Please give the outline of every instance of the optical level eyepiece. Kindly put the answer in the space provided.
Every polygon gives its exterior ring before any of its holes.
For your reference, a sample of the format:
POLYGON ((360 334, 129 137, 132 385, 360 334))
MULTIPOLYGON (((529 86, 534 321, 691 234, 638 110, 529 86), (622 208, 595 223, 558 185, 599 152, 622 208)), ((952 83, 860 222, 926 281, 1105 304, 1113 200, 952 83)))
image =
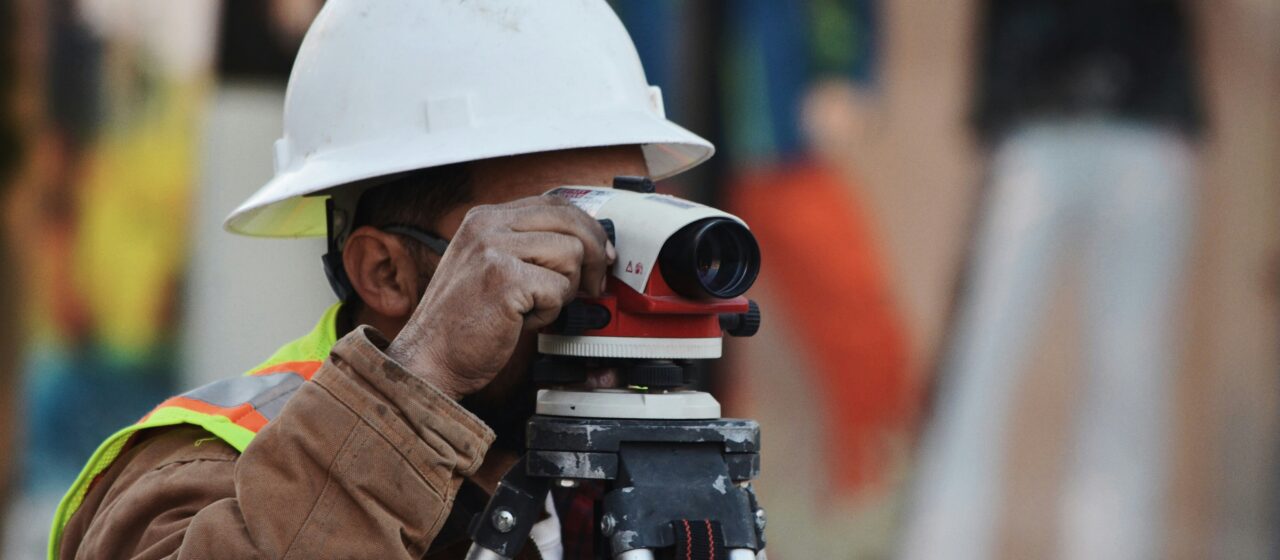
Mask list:
POLYGON ((696 221, 680 229, 666 241, 659 255, 660 270, 668 285, 678 293, 691 298, 715 298, 726 299, 739 296, 751 287, 760 270, 760 251, 756 241, 748 228, 736 221, 728 218, 716 217, 696 221))

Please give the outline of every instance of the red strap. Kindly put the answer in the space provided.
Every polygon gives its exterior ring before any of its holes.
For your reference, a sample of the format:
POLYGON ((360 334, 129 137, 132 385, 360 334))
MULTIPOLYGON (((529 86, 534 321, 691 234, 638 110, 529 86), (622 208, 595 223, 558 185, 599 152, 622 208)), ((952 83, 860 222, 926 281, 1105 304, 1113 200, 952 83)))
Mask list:
POLYGON ((682 520, 685 529, 686 543, 686 548, 685 553, 686 560, 692 560, 692 532, 688 520, 682 520))
POLYGON ((683 519, 672 525, 676 535, 675 558, 680 558, 684 560, 713 560, 727 557, 723 541, 722 530, 719 523, 709 520, 695 520, 692 524, 689 520, 683 519))
POLYGON ((710 520, 705 520, 708 542, 709 560, 715 560, 715 549, 714 534, 710 520))

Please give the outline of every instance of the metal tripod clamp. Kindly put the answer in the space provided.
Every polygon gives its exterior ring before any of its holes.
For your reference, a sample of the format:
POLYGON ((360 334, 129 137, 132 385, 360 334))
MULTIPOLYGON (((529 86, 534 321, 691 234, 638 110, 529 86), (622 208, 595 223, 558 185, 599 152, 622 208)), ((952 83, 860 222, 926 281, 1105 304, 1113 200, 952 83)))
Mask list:
POLYGON ((505 475, 483 512, 472 519, 469 531, 474 543, 466 555, 466 560, 509 560, 518 554, 528 539, 529 533, 544 511, 550 480, 543 478, 530 477, 527 473, 527 458, 521 458, 505 475))
POLYGON ((692 546, 692 550, 678 555, 682 558, 756 558, 756 552, 764 548, 763 516, 749 482, 759 474, 759 426, 755 421, 739 419, 672 420, 656 419, 578 418, 535 415, 529 422, 527 436, 529 474, 534 478, 602 480, 609 488, 600 503, 600 533, 615 559, 638 560, 654 557, 651 551, 692 546), (707 556, 698 554, 699 549, 721 551, 707 556))

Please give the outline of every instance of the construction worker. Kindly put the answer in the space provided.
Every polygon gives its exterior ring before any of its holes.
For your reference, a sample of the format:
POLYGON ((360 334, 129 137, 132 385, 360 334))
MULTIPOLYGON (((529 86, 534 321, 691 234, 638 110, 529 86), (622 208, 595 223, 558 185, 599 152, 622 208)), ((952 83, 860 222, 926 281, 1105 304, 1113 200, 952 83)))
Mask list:
MULTIPOLYGON (((711 144, 665 119, 659 90, 648 85, 630 37, 604 0, 330 0, 312 24, 294 66, 285 103, 285 132, 275 145, 276 176, 227 218, 226 229, 245 235, 283 237, 328 235, 330 249, 324 263, 342 302, 325 311, 314 331, 286 345, 253 371, 169 399, 103 444, 68 493, 54 519, 50 558, 461 558, 467 547, 465 525, 517 456, 534 397, 525 371, 533 355, 533 331, 549 323, 577 292, 598 293, 616 253, 599 225, 579 209, 540 193, 561 184, 608 186, 616 175, 672 176, 711 157, 711 144)), ((542 558, 577 557, 592 528, 551 506, 532 536, 542 558)), ((273 282, 245 271, 253 282, 273 282)), ((592 382, 610 384, 608 373, 592 382)))

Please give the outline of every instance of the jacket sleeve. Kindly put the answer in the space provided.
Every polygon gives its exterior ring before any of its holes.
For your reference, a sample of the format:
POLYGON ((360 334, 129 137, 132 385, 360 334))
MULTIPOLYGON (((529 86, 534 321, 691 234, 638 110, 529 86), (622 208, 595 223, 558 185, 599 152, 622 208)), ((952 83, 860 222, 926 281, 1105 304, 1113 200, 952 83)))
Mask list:
POLYGON ((69 523, 62 547, 62 558, 420 558, 446 519, 462 479, 476 472, 493 437, 492 431, 453 400, 399 366, 382 352, 387 342, 374 330, 363 326, 341 340, 311 382, 304 384, 280 413, 238 457, 228 446, 193 427, 148 436, 108 469, 69 523))

